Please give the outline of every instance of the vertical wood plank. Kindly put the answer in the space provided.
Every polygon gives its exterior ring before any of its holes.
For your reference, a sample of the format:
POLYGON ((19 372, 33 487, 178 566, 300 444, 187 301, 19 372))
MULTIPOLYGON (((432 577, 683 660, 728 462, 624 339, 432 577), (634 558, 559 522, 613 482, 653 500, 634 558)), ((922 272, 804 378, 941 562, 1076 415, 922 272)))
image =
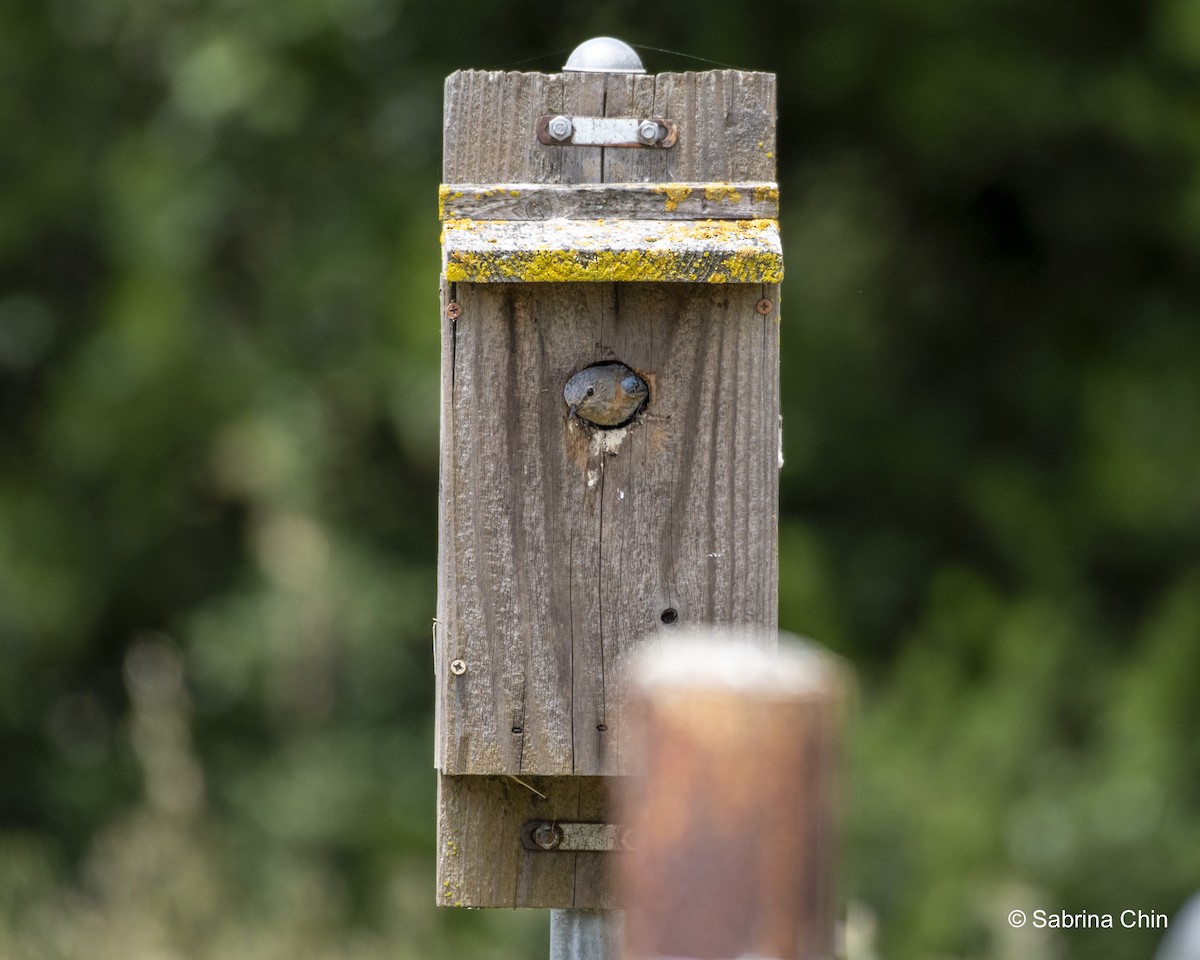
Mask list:
POLYGON ((455 323, 447 314, 448 305, 456 302, 454 288, 443 276, 440 280, 441 328, 441 358, 439 429, 440 443, 439 455, 438 556, 436 613, 433 625, 433 652, 435 684, 434 765, 439 770, 445 769, 447 759, 443 750, 449 735, 445 726, 448 706, 448 678, 452 676, 450 669, 451 623, 456 619, 457 605, 454 599, 458 576, 459 560, 456 539, 458 527, 455 514, 456 498, 449 494, 455 476, 454 457, 458 448, 455 435, 454 361, 455 323))
MULTIPOLYGON (((562 112, 569 115, 598 117, 604 115, 606 74, 569 73, 564 75, 564 95, 562 112)), ((563 183, 603 183, 603 165, 604 149, 600 147, 580 147, 573 146, 560 148, 564 154, 563 165, 563 183)))
MULTIPOLYGON (((603 181, 607 183, 632 182, 665 182, 668 178, 668 158, 670 149, 609 149, 604 151, 603 164, 603 181)), ((608 75, 607 80, 605 106, 605 115, 612 117, 655 117, 655 95, 656 77, 647 75, 608 75)))
POLYGON ((563 75, 483 71, 459 71, 448 77, 445 86, 443 142, 443 182, 450 183, 527 182, 532 183, 576 182, 568 178, 564 181, 564 147, 545 147, 536 140, 534 118, 547 113, 560 113, 563 108, 563 75))
POLYGON ((668 151, 668 181, 727 181, 743 179, 775 180, 775 149, 776 86, 774 75, 733 71, 712 71, 703 73, 661 74, 656 77, 655 114, 677 120, 680 126, 679 140, 675 147, 668 151))

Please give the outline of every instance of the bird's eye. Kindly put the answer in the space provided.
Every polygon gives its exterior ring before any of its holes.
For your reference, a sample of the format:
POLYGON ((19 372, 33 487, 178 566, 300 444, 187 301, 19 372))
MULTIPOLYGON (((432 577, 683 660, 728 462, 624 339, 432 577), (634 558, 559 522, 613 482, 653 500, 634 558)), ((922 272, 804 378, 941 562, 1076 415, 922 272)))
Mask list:
POLYGON ((589 387, 586 392, 586 397, 592 397, 595 392, 595 388, 589 387))

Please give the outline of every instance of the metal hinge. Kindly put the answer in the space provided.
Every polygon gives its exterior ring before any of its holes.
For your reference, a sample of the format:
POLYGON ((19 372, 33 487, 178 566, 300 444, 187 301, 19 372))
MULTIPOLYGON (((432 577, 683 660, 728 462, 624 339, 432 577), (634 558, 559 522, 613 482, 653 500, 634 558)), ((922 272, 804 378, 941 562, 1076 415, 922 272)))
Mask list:
POLYGON ((543 115, 536 120, 536 136, 542 144, 564 146, 568 145, 581 146, 670 148, 677 142, 678 130, 675 121, 659 117, 637 118, 595 117, 579 117, 567 115, 543 115))
POLYGON ((522 825, 521 842, 525 849, 533 851, 581 852, 606 852, 629 848, 628 831, 616 824, 588 822, 572 822, 532 820, 522 825))

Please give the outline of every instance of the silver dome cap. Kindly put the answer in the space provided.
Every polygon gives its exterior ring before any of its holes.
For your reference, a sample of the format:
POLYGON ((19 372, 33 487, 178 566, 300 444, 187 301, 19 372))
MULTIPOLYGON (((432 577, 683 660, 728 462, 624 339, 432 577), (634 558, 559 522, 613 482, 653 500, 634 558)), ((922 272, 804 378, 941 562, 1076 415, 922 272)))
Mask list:
POLYGON ((611 37, 597 37, 580 44, 570 55, 562 70, 566 72, 610 73, 644 74, 645 70, 640 58, 634 49, 626 43, 611 37))

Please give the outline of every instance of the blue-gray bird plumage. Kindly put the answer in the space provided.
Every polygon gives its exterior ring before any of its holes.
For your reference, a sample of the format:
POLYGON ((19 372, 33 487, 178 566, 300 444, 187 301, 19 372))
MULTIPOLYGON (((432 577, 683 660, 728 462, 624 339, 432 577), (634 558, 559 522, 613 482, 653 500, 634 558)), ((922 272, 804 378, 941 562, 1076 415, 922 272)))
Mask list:
POLYGON ((612 362, 588 367, 575 373, 567 382, 562 394, 569 409, 569 415, 603 427, 619 426, 629 421, 646 402, 649 391, 643 379, 624 363, 612 362))

